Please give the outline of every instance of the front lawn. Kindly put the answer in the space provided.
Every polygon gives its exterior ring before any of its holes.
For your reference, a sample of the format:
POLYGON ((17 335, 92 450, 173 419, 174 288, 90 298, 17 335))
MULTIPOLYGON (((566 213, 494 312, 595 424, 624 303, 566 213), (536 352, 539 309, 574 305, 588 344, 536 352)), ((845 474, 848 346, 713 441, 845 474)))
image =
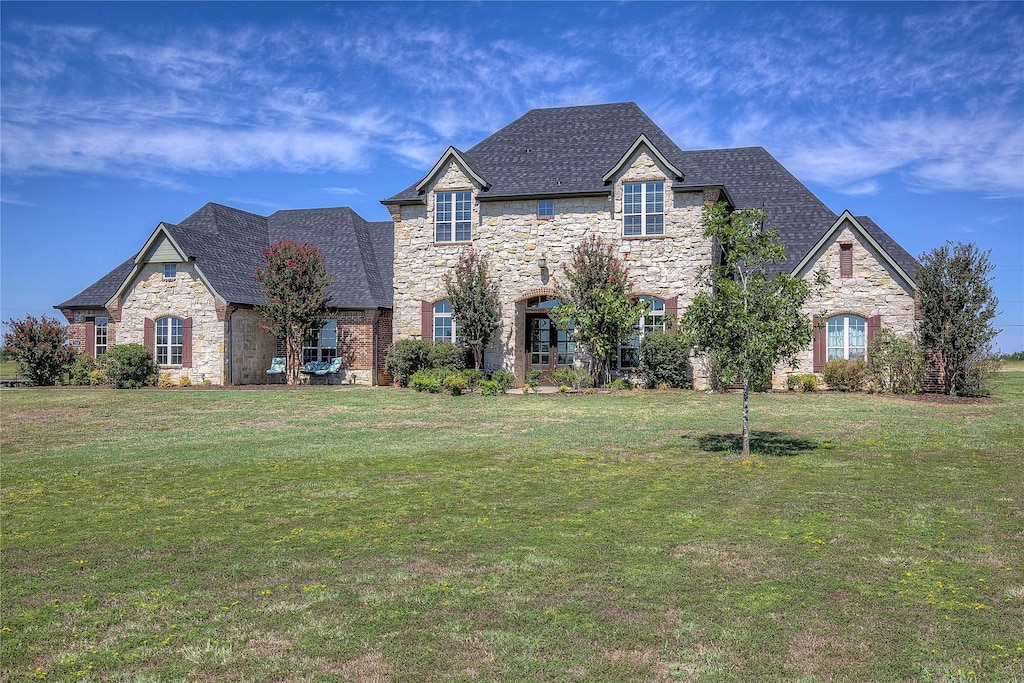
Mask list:
POLYGON ((481 681, 1024 680, 1024 481, 1020 451, 1024 438, 1024 371, 1000 373, 994 401, 954 402, 831 393, 759 395, 752 398, 755 458, 736 457, 740 397, 686 392, 632 392, 587 396, 449 397, 394 390, 320 387, 294 391, 22 389, 0 391, 2 411, 2 576, 0 680, 222 680, 481 681))

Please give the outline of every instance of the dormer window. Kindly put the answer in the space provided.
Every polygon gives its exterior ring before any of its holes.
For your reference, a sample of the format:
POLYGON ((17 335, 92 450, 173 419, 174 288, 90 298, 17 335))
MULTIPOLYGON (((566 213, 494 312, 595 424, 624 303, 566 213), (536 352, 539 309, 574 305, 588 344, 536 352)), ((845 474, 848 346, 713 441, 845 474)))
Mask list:
POLYGON ((623 183, 623 236, 647 236, 664 234, 664 181, 629 183, 623 183))
POLYGON ((173 263, 167 263, 163 265, 163 277, 166 279, 175 279, 177 272, 177 264, 173 263))
POLYGON ((458 191, 456 192, 436 192, 435 197, 435 242, 469 242, 472 238, 472 191, 458 191))

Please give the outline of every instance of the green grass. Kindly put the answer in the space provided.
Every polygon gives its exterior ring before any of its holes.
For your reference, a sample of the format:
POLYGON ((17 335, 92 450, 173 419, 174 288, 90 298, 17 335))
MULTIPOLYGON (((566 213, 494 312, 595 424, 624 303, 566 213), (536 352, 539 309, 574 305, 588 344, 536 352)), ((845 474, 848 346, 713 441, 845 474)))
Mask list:
POLYGON ((0 680, 647 681, 1024 680, 1024 485, 1021 474, 1024 371, 1000 373, 992 401, 946 402, 829 393, 761 395, 752 398, 755 458, 736 457, 740 397, 683 392, 632 392, 587 396, 444 397, 403 391, 347 388, 247 391, 2 390, 2 576, 0 680))
POLYGON ((0 381, 5 380, 22 379, 24 378, 20 371, 18 364, 14 361, 5 361, 0 363, 0 381))

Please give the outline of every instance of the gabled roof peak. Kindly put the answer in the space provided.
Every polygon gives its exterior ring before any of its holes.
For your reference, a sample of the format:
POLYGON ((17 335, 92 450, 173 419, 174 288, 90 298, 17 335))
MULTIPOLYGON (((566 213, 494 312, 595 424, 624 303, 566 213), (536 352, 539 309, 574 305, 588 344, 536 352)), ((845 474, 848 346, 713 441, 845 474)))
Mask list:
POLYGON ((445 152, 424 178, 416 185, 417 192, 423 193, 432 180, 445 168, 450 161, 454 161, 462 167, 472 179, 484 189, 488 189, 490 185, 474 168, 467 158, 467 155, 453 146, 449 146, 445 152))

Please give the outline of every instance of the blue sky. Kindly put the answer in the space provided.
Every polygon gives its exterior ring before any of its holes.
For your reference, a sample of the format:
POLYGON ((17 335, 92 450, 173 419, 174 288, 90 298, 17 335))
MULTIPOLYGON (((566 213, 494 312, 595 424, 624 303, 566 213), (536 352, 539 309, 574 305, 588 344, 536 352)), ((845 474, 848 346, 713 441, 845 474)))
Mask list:
POLYGON ((0 14, 0 306, 2 319, 47 313, 135 252, 160 221, 178 222, 210 200, 266 215, 278 209, 349 205, 371 221, 389 218, 379 201, 420 179, 450 143, 465 149, 532 108, 635 100, 683 149, 763 145, 835 211, 869 215, 916 256, 951 239, 991 249, 1000 311, 998 345, 1004 352, 1024 350, 1024 4, 908 4, 438 3, 2 3, 0 14))

